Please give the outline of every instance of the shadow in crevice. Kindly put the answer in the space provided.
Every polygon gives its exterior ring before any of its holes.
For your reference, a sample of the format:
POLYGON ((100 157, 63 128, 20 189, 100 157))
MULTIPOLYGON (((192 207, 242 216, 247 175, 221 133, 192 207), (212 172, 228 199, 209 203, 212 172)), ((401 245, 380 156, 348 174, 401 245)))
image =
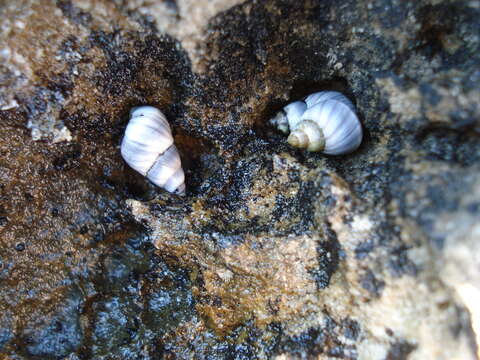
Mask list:
POLYGON ((214 145, 198 137, 194 137, 178 128, 174 137, 175 145, 179 151, 182 162, 182 167, 185 173, 185 182, 187 190, 187 196, 197 196, 203 194, 202 184, 208 179, 214 178, 214 173, 220 170, 223 166, 223 162, 214 145))

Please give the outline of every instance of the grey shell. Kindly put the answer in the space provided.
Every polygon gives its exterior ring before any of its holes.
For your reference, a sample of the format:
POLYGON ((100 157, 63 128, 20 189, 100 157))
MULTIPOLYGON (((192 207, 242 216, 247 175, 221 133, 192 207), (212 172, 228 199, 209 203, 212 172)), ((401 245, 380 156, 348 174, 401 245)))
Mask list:
POLYGON ((132 109, 131 114, 131 118, 127 126, 121 145, 121 154, 128 165, 141 174, 145 176, 154 184, 172 193, 184 195, 185 191, 184 175, 179 154, 177 149, 174 145, 170 127, 163 113, 159 110, 150 106, 143 106, 132 109))

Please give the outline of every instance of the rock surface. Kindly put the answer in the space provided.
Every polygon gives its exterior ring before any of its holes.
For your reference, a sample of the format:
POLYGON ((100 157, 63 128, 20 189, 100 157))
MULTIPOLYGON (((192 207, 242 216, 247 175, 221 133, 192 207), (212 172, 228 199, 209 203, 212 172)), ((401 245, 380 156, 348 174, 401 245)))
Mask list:
POLYGON ((341 1, 287 0, 144 1, 104 0, 7 0, 0 4, 0 283, 0 357, 7 359, 392 359, 477 359, 478 349, 474 331, 480 294, 480 1, 400 0, 341 1), (285 137, 268 126, 267 120, 289 102, 324 88, 343 92, 355 102, 366 133, 359 151, 341 158, 307 153, 287 147, 285 137), (118 149, 131 106, 150 104, 163 109, 171 123, 187 176, 187 196, 179 199, 154 187, 123 163, 118 149))

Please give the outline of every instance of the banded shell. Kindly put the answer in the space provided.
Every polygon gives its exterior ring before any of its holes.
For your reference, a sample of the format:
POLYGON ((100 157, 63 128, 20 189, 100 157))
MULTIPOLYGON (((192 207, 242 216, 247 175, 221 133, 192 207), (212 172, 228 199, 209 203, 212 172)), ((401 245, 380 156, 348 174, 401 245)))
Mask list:
POLYGON ((296 101, 284 107, 270 122, 274 126, 284 133, 289 133, 288 142, 292 146, 305 149, 313 152, 320 151, 326 154, 337 155, 349 153, 357 149, 362 141, 363 131, 354 106, 351 101, 339 92, 331 91, 324 91, 309 95, 302 101, 296 101))
POLYGON ((143 106, 132 109, 131 114, 131 118, 127 126, 121 145, 121 154, 123 158, 129 166, 147 178, 153 183, 169 192, 181 195, 185 195, 184 171, 181 166, 181 160, 177 149, 173 143, 173 139, 170 127, 164 114, 159 110, 150 106, 143 106))

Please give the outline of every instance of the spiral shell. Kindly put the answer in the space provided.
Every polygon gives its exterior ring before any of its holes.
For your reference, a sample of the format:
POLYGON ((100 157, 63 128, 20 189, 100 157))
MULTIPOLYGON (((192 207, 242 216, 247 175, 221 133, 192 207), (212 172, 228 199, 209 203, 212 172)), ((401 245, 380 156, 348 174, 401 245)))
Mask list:
POLYGON ((333 91, 324 91, 309 95, 302 101, 296 101, 284 107, 270 122, 274 126, 284 133, 290 132, 287 142, 293 146, 315 152, 320 151, 326 154, 337 155, 349 153, 357 149, 361 142, 363 134, 361 125, 356 114, 354 105, 341 93, 333 91))
POLYGON ((173 139, 170 127, 163 113, 159 110, 150 106, 143 106, 132 109, 131 114, 131 118, 127 126, 121 145, 121 154, 128 165, 141 174, 149 179, 153 183, 169 192, 181 195, 185 194, 184 172, 181 166, 181 160, 177 149, 173 143, 173 139))

